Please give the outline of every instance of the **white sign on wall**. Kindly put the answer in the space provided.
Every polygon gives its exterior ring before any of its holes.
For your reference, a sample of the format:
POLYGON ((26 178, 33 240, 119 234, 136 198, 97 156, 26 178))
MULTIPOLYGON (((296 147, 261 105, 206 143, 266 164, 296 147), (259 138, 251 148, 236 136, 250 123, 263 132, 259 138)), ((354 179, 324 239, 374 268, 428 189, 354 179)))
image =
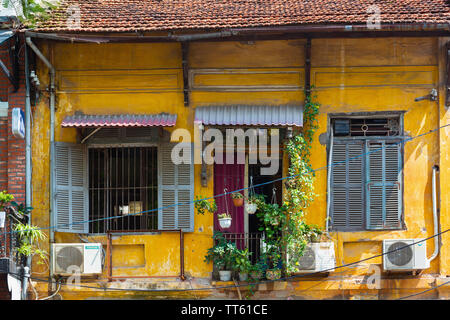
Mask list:
POLYGON ((25 135, 25 119, 23 111, 19 108, 13 108, 12 113, 12 134, 17 138, 19 138, 24 139, 25 135))

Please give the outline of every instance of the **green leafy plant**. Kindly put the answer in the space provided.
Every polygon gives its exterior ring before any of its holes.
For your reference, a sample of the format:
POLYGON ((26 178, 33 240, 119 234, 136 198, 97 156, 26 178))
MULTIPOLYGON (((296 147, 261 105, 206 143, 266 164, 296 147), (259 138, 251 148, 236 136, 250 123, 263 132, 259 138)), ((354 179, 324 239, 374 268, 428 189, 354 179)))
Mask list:
POLYGON ((237 249, 235 244, 227 241, 220 232, 216 232, 213 237, 214 243, 213 247, 209 248, 205 257, 205 262, 210 263, 212 262, 218 271, 223 270, 232 270, 235 256, 237 249))
POLYGON ((10 203, 14 198, 13 196, 7 193, 5 192, 7 191, 1 191, 0 194, 0 210, 3 210, 6 204, 10 203))
POLYGON ((42 263, 41 259, 42 260, 46 259, 47 255, 47 252, 39 248, 38 243, 40 241, 46 239, 46 235, 38 227, 29 225, 30 224, 17 223, 14 227, 14 232, 17 234, 20 244, 17 249, 17 252, 25 257, 33 256, 35 255, 39 256, 41 260, 38 261, 38 264, 42 263))
POLYGON ((234 199, 242 199, 243 197, 242 193, 238 192, 235 192, 231 194, 231 198, 234 199))
MULTIPOLYGON (((286 253, 295 251, 297 256, 301 256, 307 243, 311 242, 315 236, 322 233, 318 227, 308 225, 303 218, 306 211, 316 197, 314 185, 315 178, 315 174, 310 161, 311 151, 314 135, 318 127, 317 117, 319 113, 319 104, 313 101, 313 97, 309 94, 306 95, 304 110, 304 122, 303 131, 288 141, 285 148, 290 160, 290 165, 287 173, 292 177, 285 183, 286 191, 283 203, 284 211, 289 218, 284 221, 282 246, 286 253)), ((294 266, 288 260, 287 271, 291 271, 294 266)))
POLYGON ((258 209, 257 216, 261 224, 260 223, 259 231, 265 232, 265 236, 267 240, 271 241, 276 239, 280 237, 283 224, 286 219, 284 212, 285 208, 277 205, 279 204, 268 204, 264 202, 260 202, 258 205, 258 209))
POLYGON ((205 212, 214 213, 217 211, 217 207, 216 203, 214 199, 208 200, 207 200, 202 196, 198 196, 195 201, 194 204, 195 209, 196 209, 198 214, 200 214, 204 215, 205 212))
POLYGON ((248 251, 247 247, 246 249, 241 249, 243 250, 236 249, 234 262, 233 269, 242 273, 248 273, 251 269, 252 265, 250 259, 250 257, 252 253, 248 251))
POLYGON ((227 213, 222 213, 217 215, 218 219, 227 219, 231 218, 231 215, 227 213))

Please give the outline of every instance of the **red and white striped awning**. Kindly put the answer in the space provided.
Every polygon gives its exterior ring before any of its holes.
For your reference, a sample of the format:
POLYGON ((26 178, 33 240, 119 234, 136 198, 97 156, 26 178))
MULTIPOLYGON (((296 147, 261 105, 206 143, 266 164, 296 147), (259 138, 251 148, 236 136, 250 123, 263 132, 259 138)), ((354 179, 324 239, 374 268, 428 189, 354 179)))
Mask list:
POLYGON ((65 117, 61 124, 62 127, 79 127, 83 128, 92 127, 133 127, 172 126, 176 125, 177 115, 175 114, 159 113, 161 114, 155 114, 135 115, 131 114, 109 115, 74 115, 65 117))

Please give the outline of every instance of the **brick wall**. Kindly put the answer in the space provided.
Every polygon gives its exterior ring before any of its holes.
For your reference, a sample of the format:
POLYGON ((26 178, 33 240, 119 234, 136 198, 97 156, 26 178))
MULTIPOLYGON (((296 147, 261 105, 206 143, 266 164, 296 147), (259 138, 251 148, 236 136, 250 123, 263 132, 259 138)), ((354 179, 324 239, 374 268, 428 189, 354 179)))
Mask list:
MULTIPOLYGON (((25 143, 24 139, 17 139, 11 133, 11 119, 12 109, 18 107, 25 111, 25 89, 24 66, 24 49, 23 47, 24 41, 21 41, 19 59, 19 74, 20 78, 18 91, 13 93, 14 87, 1 69, 0 72, 0 99, 9 103, 8 117, 0 117, 0 191, 6 191, 14 196, 16 203, 25 203, 25 143)), ((14 40, 11 39, 0 46, 0 58, 12 74, 12 65, 10 59, 9 46, 14 44, 14 40)), ((11 297, 7 287, 7 274, 0 274, 0 300, 10 300, 11 297)))
MULTIPOLYGON (((18 107, 25 111, 25 90, 24 67, 24 57, 23 40, 20 45, 19 62, 19 68, 20 84, 17 92, 13 92, 14 88, 4 73, 0 70, 0 99, 9 103, 9 108, 8 117, 0 117, 0 191, 4 190, 13 195, 16 202, 21 203, 25 202, 25 140, 15 138, 11 133, 11 117, 12 109, 18 107)), ((14 40, 12 39, 0 46, 0 57, 12 74, 12 65, 10 60, 9 45, 14 45, 14 40)))

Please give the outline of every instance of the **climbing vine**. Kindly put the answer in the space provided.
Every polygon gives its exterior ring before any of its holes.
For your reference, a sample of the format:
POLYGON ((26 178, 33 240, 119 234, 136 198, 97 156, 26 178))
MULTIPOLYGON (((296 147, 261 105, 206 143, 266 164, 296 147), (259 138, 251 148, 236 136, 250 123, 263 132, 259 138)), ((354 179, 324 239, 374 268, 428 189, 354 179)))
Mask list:
POLYGON ((281 243, 283 251, 289 255, 289 259, 287 260, 286 271, 290 272, 294 270, 299 258, 302 256, 304 249, 309 242, 314 241, 322 234, 322 230, 318 227, 314 225, 308 225, 304 220, 304 214, 316 197, 314 185, 315 173, 311 164, 311 151, 314 135, 318 127, 318 117, 320 104, 314 101, 315 98, 308 93, 305 98, 303 131, 298 133, 286 143, 285 149, 290 161, 288 172, 289 179, 285 182, 286 190, 281 211, 285 216, 283 220, 281 243))

